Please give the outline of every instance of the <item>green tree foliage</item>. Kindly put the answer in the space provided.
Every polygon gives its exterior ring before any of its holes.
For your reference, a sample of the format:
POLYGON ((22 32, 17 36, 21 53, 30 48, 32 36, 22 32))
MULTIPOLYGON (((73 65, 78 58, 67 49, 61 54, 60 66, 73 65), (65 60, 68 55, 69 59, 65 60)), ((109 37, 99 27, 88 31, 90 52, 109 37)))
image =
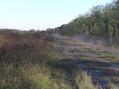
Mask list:
POLYGON ((54 32, 58 32, 63 35, 70 35, 85 34, 91 35, 108 36, 115 37, 119 35, 119 0, 117 0, 109 4, 104 5, 106 6, 100 5, 96 6, 91 9, 90 12, 85 14, 86 15, 81 15, 67 24, 65 24, 57 28, 55 28, 54 32))

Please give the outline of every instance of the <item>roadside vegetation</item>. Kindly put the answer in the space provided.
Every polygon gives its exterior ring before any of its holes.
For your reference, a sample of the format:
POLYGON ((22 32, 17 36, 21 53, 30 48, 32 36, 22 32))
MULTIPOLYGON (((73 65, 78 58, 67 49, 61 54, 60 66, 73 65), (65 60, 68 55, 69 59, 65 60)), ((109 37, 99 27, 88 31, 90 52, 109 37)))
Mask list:
POLYGON ((77 69, 73 60, 71 62, 70 60, 66 62, 65 59, 60 59, 61 57, 59 56, 61 56, 57 49, 58 49, 58 45, 59 45, 56 40, 52 39, 54 38, 46 32, 42 31, 41 32, 37 31, 26 31, 28 32, 22 31, 5 29, 1 29, 0 32, 0 89, 79 89, 77 88, 83 89, 87 89, 84 87, 92 87, 89 89, 92 89, 93 85, 91 78, 86 74, 84 76, 83 70, 79 69, 79 72, 75 71, 77 69), (85 83, 87 80, 88 85, 86 84, 83 85, 84 81, 85 83))

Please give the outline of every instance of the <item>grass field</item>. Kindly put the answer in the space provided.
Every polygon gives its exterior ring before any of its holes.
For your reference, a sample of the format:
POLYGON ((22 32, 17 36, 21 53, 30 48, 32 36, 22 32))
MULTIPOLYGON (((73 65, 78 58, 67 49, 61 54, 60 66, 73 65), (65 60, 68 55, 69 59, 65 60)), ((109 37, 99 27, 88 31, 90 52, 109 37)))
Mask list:
MULTIPOLYGON (((109 60, 111 60, 114 58, 107 55, 109 54, 100 52, 95 49, 89 48, 88 49, 86 45, 79 44, 81 43, 74 41, 76 40, 69 40, 64 37, 57 37, 50 35, 46 32, 34 32, 28 31, 28 32, 5 30, 7 31, 0 31, 0 89, 97 89, 101 86, 98 80, 96 83, 98 84, 95 84, 93 80, 95 76, 96 73, 94 75, 91 73, 97 72, 94 70, 93 72, 87 71, 87 67, 101 68, 102 68, 101 72, 100 73, 104 72, 108 74, 112 73, 115 74, 119 72, 113 71, 104 71, 103 65, 100 67, 100 62, 98 62, 98 57, 103 56, 103 60, 108 60, 104 58, 113 58, 109 60), (97 63, 95 67, 93 63, 97 63), (94 53, 90 55, 89 53, 94 53), (86 67, 86 70, 83 68, 86 67)), ((108 86, 112 89, 118 89, 118 84, 114 83, 119 81, 119 80, 118 76, 114 76, 110 78, 108 77, 103 77, 99 76, 100 80, 109 80, 108 86)), ((107 65, 105 61, 101 63, 107 65)), ((110 67, 108 67, 106 65, 105 69, 110 67)))

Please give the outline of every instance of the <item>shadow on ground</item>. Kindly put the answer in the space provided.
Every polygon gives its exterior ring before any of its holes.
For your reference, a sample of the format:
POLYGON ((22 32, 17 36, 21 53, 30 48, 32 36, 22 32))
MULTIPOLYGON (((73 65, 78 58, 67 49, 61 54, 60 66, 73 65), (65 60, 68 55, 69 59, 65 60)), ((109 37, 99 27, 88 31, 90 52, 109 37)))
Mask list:
POLYGON ((66 59, 64 60, 59 60, 58 62, 58 60, 50 62, 47 64, 54 70, 59 70, 59 69, 63 70, 67 77, 66 80, 68 82, 71 84, 73 89, 79 89, 77 84, 76 83, 75 79, 77 74, 75 73, 80 73, 77 71, 82 71, 82 70, 88 74, 91 78, 93 83, 95 86, 97 85, 101 86, 101 89, 111 89, 109 85, 110 82, 114 82, 113 83, 118 85, 119 83, 119 63, 115 62, 116 63, 112 62, 114 63, 110 62, 106 62, 92 61, 82 60, 78 59, 74 60, 70 59, 66 59), (118 78, 117 80, 113 80, 114 77, 118 78))

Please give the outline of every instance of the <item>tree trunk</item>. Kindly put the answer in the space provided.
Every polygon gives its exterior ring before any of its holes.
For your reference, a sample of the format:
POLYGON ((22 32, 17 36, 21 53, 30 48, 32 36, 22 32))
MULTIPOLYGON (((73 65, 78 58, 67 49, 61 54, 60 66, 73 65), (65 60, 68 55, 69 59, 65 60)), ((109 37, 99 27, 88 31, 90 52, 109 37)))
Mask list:
POLYGON ((116 25, 112 25, 113 29, 112 37, 115 38, 116 34, 116 25))
POLYGON ((108 20, 107 20, 105 28, 105 34, 108 35, 109 35, 109 31, 108 20))

